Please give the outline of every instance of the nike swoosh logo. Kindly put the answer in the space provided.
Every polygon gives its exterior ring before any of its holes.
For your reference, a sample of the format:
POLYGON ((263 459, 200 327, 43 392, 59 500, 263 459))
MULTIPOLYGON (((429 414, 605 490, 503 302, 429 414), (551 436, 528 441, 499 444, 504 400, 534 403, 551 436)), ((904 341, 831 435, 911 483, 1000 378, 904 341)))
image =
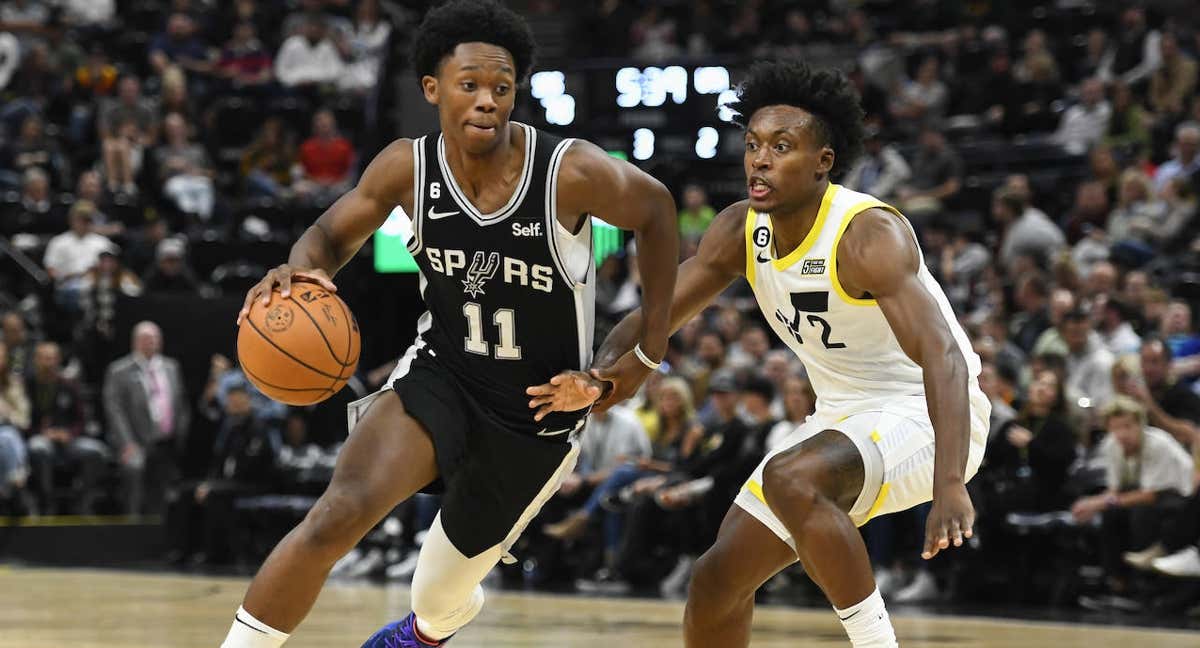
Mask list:
POLYGON ((428 214, 428 218, 432 220, 436 220, 459 214, 459 211, 443 212, 436 212, 434 207, 430 207, 428 214))
POLYGON ((575 428, 568 428, 559 430, 549 431, 545 428, 537 433, 537 436, 555 436, 563 434, 571 431, 575 428))
POLYGON ((267 634, 266 632, 256 627, 251 625, 243 620, 235 613, 235 621, 244 625, 254 631, 263 634, 267 634))
POLYGON ((839 620, 846 621, 852 618, 862 611, 861 609, 857 610, 849 615, 845 617, 840 617, 839 615, 839 620))
POLYGON ((756 258, 759 263, 766 263, 770 261, 770 259, 765 257, 762 253, 759 253, 756 258))

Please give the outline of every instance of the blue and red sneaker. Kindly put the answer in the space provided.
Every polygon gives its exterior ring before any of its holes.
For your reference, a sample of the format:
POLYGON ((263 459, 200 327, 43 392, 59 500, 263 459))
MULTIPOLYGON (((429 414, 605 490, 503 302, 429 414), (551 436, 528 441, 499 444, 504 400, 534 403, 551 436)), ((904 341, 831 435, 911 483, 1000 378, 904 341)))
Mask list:
POLYGON ((415 614, 410 612, 406 617, 385 626, 378 631, 363 644, 361 648, 438 648, 446 645, 450 638, 443 639, 436 642, 430 642, 419 635, 415 627, 416 621, 415 614))

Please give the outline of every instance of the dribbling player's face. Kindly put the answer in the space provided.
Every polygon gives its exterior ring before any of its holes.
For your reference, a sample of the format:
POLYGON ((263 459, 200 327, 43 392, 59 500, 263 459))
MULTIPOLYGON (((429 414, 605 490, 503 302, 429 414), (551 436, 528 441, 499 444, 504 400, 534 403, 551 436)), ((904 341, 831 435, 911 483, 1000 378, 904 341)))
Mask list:
POLYGON ((744 165, 751 208, 761 213, 785 213, 799 208, 814 197, 833 165, 834 155, 830 147, 818 142, 814 136, 813 116, 808 112, 795 106, 779 105, 761 108, 752 115, 745 133, 744 165))
POLYGON ((508 131, 509 118, 514 107, 516 83, 515 64, 508 50, 495 45, 475 42, 459 44, 452 53, 443 60, 437 76, 425 76, 422 80, 426 100, 438 107, 441 129, 445 135, 473 154, 481 154, 490 151, 500 144, 508 131))

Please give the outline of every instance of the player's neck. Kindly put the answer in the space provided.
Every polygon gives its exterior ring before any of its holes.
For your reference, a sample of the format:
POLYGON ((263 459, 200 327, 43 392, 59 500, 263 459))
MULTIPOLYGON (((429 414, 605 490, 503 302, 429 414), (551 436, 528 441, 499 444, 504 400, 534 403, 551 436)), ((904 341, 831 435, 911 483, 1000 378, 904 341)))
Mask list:
POLYGON ((829 180, 825 179, 818 184, 811 195, 794 209, 786 210, 775 210, 771 212, 771 220, 776 258, 783 258, 798 247, 815 225, 822 201, 829 185, 829 180))
POLYGON ((445 158, 458 183, 468 195, 477 194, 480 187, 495 182, 501 182, 509 175, 508 171, 516 164, 519 169, 523 160, 515 159, 521 153, 525 134, 522 129, 513 127, 511 121, 503 126, 499 144, 490 150, 480 154, 471 153, 452 138, 446 136, 445 158))

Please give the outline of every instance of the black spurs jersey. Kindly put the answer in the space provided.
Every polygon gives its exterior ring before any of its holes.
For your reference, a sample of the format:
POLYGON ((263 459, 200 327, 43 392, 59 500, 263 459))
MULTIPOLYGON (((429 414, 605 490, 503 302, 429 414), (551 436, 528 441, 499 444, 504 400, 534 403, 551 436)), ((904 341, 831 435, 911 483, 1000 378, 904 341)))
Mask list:
POLYGON ((459 187, 445 158, 445 141, 439 132, 414 140, 415 191, 412 215, 413 234, 407 246, 420 267, 420 289, 428 311, 419 319, 417 340, 408 357, 417 353, 428 354, 444 367, 488 416, 509 429, 566 439, 586 412, 556 413, 535 423, 525 388, 546 382, 560 371, 585 369, 591 362, 594 318, 594 263, 591 259, 591 218, 574 238, 567 232, 557 233, 557 174, 562 158, 573 140, 556 137, 512 121, 512 125, 525 131, 524 166, 516 188, 507 204, 492 214, 481 214, 459 187), (560 235, 587 249, 589 262, 582 282, 571 275, 564 252, 559 245, 560 235))

